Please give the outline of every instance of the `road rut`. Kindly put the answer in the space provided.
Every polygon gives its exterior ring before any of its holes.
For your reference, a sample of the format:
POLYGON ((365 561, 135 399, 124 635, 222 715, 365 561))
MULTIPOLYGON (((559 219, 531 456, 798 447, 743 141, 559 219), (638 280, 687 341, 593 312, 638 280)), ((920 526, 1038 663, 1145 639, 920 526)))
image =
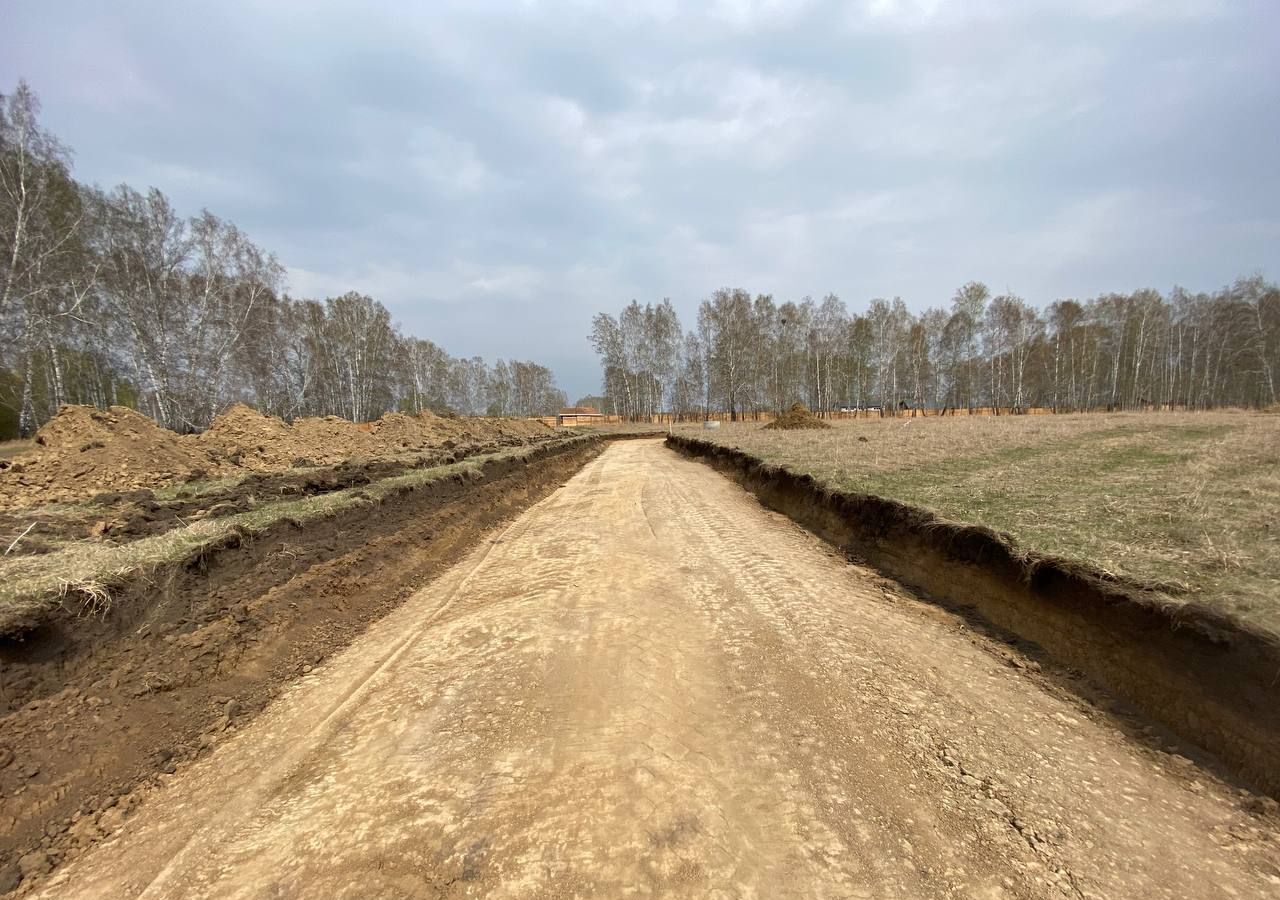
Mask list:
POLYGON ((616 442, 571 480, 377 624, 339 656, 302 679, 250 725, 154 791, 120 833, 58 872, 42 889, 48 898, 483 897, 1252 897, 1280 892, 1280 852, 1274 820, 1248 810, 1239 791, 1128 736, 1106 716, 1065 694, 952 617, 853 564, 709 469, 650 441, 616 442))

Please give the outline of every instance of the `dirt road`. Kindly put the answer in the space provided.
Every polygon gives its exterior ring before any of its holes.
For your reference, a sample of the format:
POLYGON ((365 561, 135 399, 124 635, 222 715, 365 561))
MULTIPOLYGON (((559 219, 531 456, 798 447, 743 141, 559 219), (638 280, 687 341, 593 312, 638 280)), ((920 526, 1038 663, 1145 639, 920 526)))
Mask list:
POLYGON ((1280 893, 1280 849, 1273 819, 1251 813, 1235 792, 1194 767, 1135 739, 948 615, 846 561, 715 473, 648 440, 616 443, 574 478, 297 685, 240 733, 157 788, 116 837, 60 871, 43 889, 43 898, 486 897, 1262 897, 1280 893))

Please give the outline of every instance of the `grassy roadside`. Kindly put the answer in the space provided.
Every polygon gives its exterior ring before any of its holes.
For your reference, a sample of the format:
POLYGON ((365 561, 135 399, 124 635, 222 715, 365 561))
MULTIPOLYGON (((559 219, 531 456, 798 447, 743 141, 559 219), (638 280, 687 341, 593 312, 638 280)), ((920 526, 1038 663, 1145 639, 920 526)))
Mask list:
POLYGON ((112 601, 112 592, 121 585, 169 566, 181 563, 228 542, 232 538, 258 534, 285 520, 301 524, 327 518, 360 505, 377 505, 387 498, 455 476, 479 476, 488 462, 527 457, 549 446, 564 446, 585 440, 580 436, 467 458, 457 463, 413 471, 360 486, 304 498, 265 503, 252 510, 214 519, 201 520, 160 534, 126 543, 81 541, 51 553, 28 556, 0 557, 0 635, 13 633, 38 623, 67 602, 86 614, 106 612, 112 601))
POLYGON ((892 419, 844 423, 826 431, 775 432, 751 424, 727 425, 718 431, 680 430, 685 434, 737 448, 764 460, 812 475, 836 489, 879 495, 930 509, 950 520, 985 525, 1011 535, 1021 547, 1094 565, 1116 575, 1165 590, 1173 597, 1194 598, 1280 635, 1280 416, 1243 413, 1184 414, 1136 414, 949 419, 892 419))

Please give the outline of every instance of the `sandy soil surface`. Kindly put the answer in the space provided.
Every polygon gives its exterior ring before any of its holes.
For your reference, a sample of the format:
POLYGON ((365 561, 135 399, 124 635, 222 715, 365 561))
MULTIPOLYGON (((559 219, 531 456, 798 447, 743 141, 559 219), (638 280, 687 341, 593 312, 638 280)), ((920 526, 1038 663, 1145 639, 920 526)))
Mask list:
POLYGON ((1263 897, 1280 893, 1280 847, 1275 818, 1202 770, 1131 738, 1106 716, 1074 699, 948 615, 845 560, 714 472, 649 440, 615 443, 569 482, 406 602, 338 656, 305 677, 245 729, 152 792, 117 835, 55 874, 39 896, 51 898, 462 897, 1263 897))

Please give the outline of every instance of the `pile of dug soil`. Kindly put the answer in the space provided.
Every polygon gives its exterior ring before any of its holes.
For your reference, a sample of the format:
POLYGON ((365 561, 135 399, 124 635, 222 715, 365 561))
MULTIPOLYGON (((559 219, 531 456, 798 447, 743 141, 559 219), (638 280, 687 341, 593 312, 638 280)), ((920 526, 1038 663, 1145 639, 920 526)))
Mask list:
POLYGON ((356 423, 334 416, 296 419, 292 424, 262 414, 239 403, 215 419, 199 440, 231 464, 257 471, 279 470, 294 465, 331 465, 351 458, 374 459, 443 447, 448 441, 452 444, 481 442, 524 443, 554 435, 553 430, 538 422, 520 420, 443 418, 426 411, 416 415, 389 412, 374 422, 356 423))
POLYGON ((216 418, 208 430, 199 436, 199 440, 230 464, 258 471, 280 470, 295 465, 330 465, 353 457, 370 458, 384 452, 373 434, 377 423, 356 423, 334 416, 298 419, 289 424, 278 418, 265 415, 243 404, 236 404, 216 418))
POLYGON ((555 434, 555 430, 549 426, 535 419, 509 418, 484 418, 468 420, 474 424, 480 424, 493 429, 493 437, 499 439, 513 439, 523 441, 544 439, 555 434))
POLYGON ((482 445, 521 445, 552 437, 555 430, 534 420, 483 418, 443 418, 427 412, 416 415, 389 413, 375 422, 355 423, 334 416, 299 419, 290 424, 238 403, 217 417, 207 431, 197 436, 179 435, 160 427, 143 414, 118 406, 106 411, 84 406, 66 406, 38 432, 34 448, 10 461, 0 461, 0 509, 83 499, 105 492, 126 492, 200 478, 286 470, 292 467, 333 465, 355 458, 369 461, 417 452, 467 446, 473 453, 482 445))
POLYGON ((297 456, 297 440, 289 425, 281 419, 262 414, 243 404, 235 404, 215 419, 208 430, 197 439, 215 455, 226 460, 231 464, 256 469, 286 466, 297 456), (287 456, 287 462, 279 462, 287 456))
POLYGON ((69 501, 109 490, 124 491, 198 477, 218 468, 218 463, 191 437, 178 435, 156 425, 153 420, 133 410, 115 405, 106 411, 84 406, 66 406, 37 432, 34 447, 0 469, 0 506, 69 501))
MULTIPOLYGON (((371 436, 376 423, 357 423, 335 416, 298 418, 290 426, 297 448, 295 456, 310 460, 318 464, 330 464, 354 457, 367 459, 378 455, 377 441, 371 436)), ((282 459, 281 464, 289 464, 282 459)))
POLYGON ((831 427, 830 424, 814 415, 803 403, 796 402, 787 411, 773 421, 765 425, 764 429, 785 430, 825 429, 831 427))
POLYGON ((400 413, 387 413, 378 420, 372 435, 382 452, 395 453, 410 452, 428 446, 435 446, 452 437, 453 431, 446 423, 450 420, 443 419, 429 412, 425 412, 416 416, 400 413))

